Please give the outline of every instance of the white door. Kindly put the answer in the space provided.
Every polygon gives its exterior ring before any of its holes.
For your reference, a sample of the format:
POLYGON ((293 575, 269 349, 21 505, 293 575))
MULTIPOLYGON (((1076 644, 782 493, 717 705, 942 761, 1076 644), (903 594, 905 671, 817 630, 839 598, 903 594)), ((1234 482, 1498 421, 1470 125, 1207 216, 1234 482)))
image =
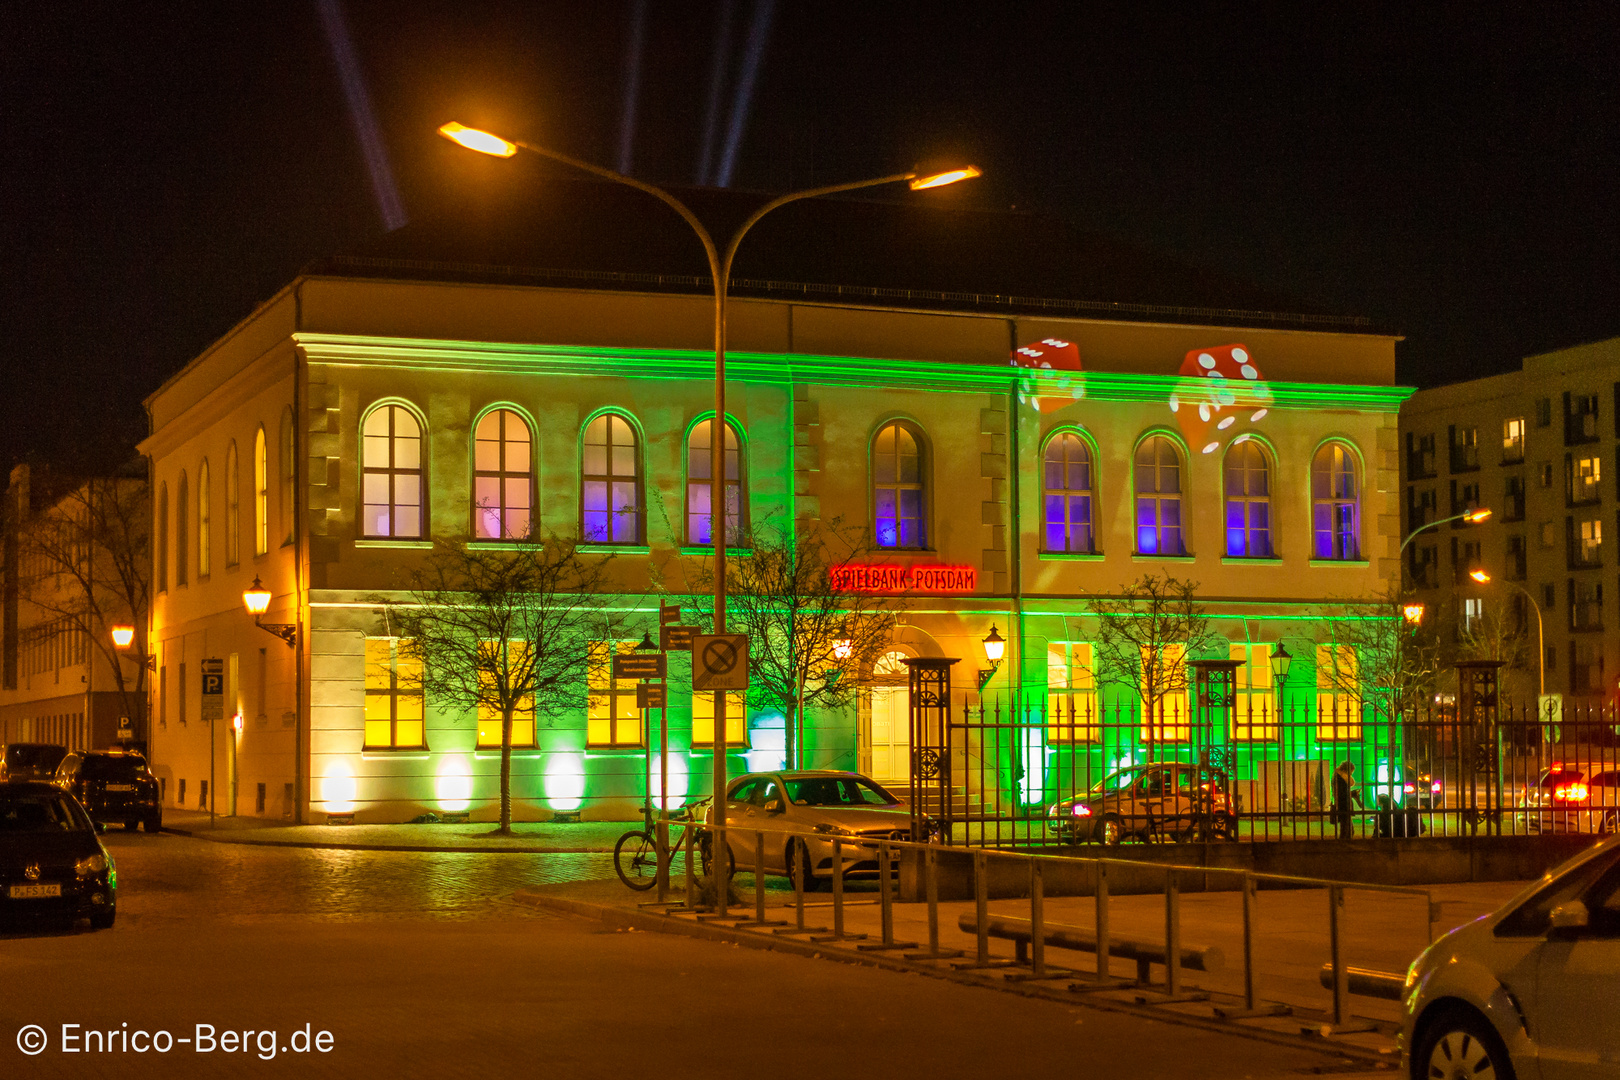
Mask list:
POLYGON ((882 656, 874 666, 873 675, 875 680, 883 680, 871 690, 871 731, 870 754, 872 777, 880 782, 904 786, 910 781, 909 690, 905 684, 896 685, 894 681, 908 676, 909 672, 903 662, 905 653, 892 652, 882 656))

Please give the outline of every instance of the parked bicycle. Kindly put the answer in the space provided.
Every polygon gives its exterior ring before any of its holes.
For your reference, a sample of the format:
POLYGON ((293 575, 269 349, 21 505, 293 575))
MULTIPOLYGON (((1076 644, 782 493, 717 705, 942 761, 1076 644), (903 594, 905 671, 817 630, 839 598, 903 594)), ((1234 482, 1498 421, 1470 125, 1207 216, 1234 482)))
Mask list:
POLYGON ((695 829, 694 844, 703 845, 707 833, 702 824, 709 800, 705 799, 684 806, 669 816, 669 851, 660 854, 656 827, 652 826, 650 809, 644 806, 646 820, 642 828, 625 832, 617 841, 614 851, 614 863, 617 874, 626 886, 637 891, 647 891, 656 884, 661 862, 667 867, 684 843, 686 831, 695 829))

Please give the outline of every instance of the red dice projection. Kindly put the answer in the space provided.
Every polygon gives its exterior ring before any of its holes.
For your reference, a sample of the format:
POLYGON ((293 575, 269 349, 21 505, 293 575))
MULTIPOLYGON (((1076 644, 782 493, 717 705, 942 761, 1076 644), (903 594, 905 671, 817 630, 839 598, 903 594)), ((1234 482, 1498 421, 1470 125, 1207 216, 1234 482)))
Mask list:
MULTIPOLYGON (((1032 378, 1024 380, 1020 387, 1020 400, 1035 405, 1040 412, 1052 412, 1084 397, 1084 382, 1078 375, 1082 368, 1078 346, 1072 342, 1055 338, 1046 338, 1013 350, 1011 365, 1017 367, 1076 373, 1074 377, 1064 376, 1056 380, 1059 393, 1039 393, 1032 378)), ((1045 383, 1041 388, 1050 391, 1051 383, 1045 383)))
POLYGON ((1179 372, 1183 379, 1198 379, 1198 385, 1183 384, 1170 396, 1169 405, 1189 446, 1194 453, 1213 453, 1233 441, 1246 436, 1266 416, 1272 400, 1272 394, 1248 349, 1242 343, 1194 350, 1187 353, 1179 372))

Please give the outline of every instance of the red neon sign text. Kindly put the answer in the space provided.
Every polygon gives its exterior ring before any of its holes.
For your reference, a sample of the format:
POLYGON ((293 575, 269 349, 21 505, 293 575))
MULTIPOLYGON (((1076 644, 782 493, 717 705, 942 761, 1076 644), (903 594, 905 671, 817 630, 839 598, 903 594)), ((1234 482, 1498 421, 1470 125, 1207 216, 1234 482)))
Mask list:
POLYGON ((841 564, 830 569, 831 582, 835 590, 857 592, 888 592, 917 591, 943 593, 972 592, 976 587, 976 569, 972 567, 935 565, 902 566, 878 564, 841 564))

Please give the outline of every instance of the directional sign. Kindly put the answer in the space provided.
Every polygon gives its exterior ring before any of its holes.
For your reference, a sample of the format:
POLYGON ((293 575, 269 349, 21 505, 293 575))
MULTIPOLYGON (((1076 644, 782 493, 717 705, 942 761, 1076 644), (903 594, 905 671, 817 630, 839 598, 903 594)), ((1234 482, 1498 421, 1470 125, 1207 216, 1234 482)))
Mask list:
POLYGON ((661 625, 660 649, 666 652, 672 652, 676 651, 687 652, 692 651, 694 638, 699 631, 699 627, 671 624, 661 625))
POLYGON ((641 709, 662 709, 666 707, 666 688, 664 684, 643 682, 637 684, 637 707, 641 709))
POLYGON ((739 634, 722 635, 698 635, 693 638, 693 687, 694 691, 719 690, 743 690, 748 688, 748 648, 747 635, 739 634))
POLYGON ((222 720, 224 715, 224 661, 215 657, 201 660, 201 700, 200 719, 204 722, 212 722, 222 720))
POLYGON ((680 609, 679 605, 660 605, 660 626, 676 623, 680 620, 680 609))
POLYGON ((666 673, 666 658, 661 652, 649 652, 618 653, 612 657, 612 678, 617 679, 637 679, 664 678, 666 673))

